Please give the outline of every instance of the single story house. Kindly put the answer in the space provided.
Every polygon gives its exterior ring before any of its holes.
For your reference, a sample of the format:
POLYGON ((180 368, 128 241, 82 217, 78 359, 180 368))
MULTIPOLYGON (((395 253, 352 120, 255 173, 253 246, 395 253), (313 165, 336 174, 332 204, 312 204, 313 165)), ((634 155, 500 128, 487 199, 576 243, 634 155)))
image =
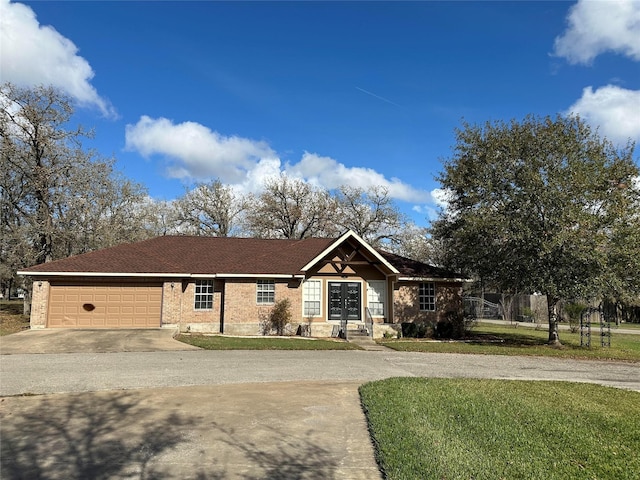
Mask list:
POLYGON ((313 336, 330 336, 336 333, 336 326, 364 325, 366 321, 373 322, 375 335, 398 328, 402 322, 438 321, 450 312, 462 310, 461 292, 463 280, 451 272, 374 248, 351 230, 336 239, 312 238, 295 240, 221 237, 165 236, 96 251, 30 267, 17 273, 33 279, 31 328, 144 328, 177 327, 182 331, 250 335, 259 334, 261 324, 277 300, 289 298, 294 326, 308 325, 313 336))

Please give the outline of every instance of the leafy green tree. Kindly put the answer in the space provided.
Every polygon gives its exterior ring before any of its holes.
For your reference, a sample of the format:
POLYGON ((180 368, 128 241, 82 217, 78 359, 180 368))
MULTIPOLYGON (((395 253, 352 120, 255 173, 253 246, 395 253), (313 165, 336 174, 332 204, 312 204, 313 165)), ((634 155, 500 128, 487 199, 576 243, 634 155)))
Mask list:
POLYGON ((635 180, 640 173, 633 159, 634 144, 618 149, 610 142, 601 138, 579 117, 542 118, 529 116, 522 121, 487 123, 483 126, 466 124, 456 131, 457 142, 438 179, 449 193, 449 204, 432 226, 433 236, 444 243, 447 265, 480 278, 505 292, 538 292, 547 295, 549 310, 549 343, 559 343, 557 324, 557 304, 562 299, 587 298, 611 294, 613 288, 638 295, 638 270, 625 272, 632 280, 620 280, 627 260, 637 253, 637 230, 629 232, 626 227, 638 224, 638 188, 635 180))

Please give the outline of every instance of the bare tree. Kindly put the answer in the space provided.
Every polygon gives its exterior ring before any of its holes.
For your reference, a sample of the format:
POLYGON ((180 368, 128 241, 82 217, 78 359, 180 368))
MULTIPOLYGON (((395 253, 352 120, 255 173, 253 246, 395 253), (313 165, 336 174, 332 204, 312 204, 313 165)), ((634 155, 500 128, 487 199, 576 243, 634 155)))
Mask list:
POLYGON ((139 222, 139 206, 147 194, 142 187, 116 174, 113 169, 114 161, 98 158, 97 153, 82 149, 82 139, 92 135, 81 127, 67 128, 73 114, 70 98, 51 87, 20 88, 8 83, 0 86, 0 216, 1 226, 0 259, 3 266, 0 280, 5 283, 13 281, 16 269, 37 263, 44 263, 60 257, 139 238, 146 233, 143 224, 139 222))
POLYGON ((393 243, 398 241, 401 233, 407 223, 405 218, 394 204, 386 187, 382 186, 373 186, 366 189, 346 185, 342 185, 336 193, 338 212, 336 216, 336 224, 344 230, 350 229, 371 244, 377 247, 387 243, 393 243))
POLYGON ((432 238, 427 227, 420 227, 412 223, 407 223, 407 225, 399 231, 389 249, 394 253, 435 266, 442 266, 444 256, 442 243, 432 238))
POLYGON ((256 237, 299 239, 310 237, 331 235, 335 234, 335 228, 331 222, 333 218, 334 204, 327 191, 315 188, 301 180, 289 178, 285 175, 266 181, 264 192, 250 200, 251 206, 246 213, 247 229, 256 237))
POLYGON ((157 200, 147 197, 138 208, 146 231, 148 232, 149 236, 161 236, 184 233, 180 226, 180 224, 176 201, 157 200))
POLYGON ((199 183, 191 190, 186 192, 184 196, 176 201, 176 214, 180 227, 184 232, 199 235, 225 237, 231 235, 236 229, 236 222, 239 216, 246 208, 246 199, 234 193, 230 186, 225 186, 217 179, 209 183, 199 183))

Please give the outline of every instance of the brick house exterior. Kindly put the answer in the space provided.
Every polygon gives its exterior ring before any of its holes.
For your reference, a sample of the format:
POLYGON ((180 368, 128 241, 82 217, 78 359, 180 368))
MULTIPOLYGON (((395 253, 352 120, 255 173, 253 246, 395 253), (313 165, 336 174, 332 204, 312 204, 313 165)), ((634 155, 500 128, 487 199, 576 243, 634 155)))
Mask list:
POLYGON ((261 333, 260 325, 277 300, 289 298, 293 320, 292 331, 301 325, 308 326, 313 336, 331 336, 342 322, 358 325, 369 319, 374 322, 374 335, 381 336, 385 331, 397 330, 401 322, 437 322, 450 312, 458 312, 462 309, 461 293, 463 280, 451 272, 373 248, 351 230, 336 239, 277 240, 273 239, 168 236, 118 246, 35 266, 18 272, 33 279, 31 328, 178 328, 182 331, 220 333, 235 335, 256 335, 261 333))

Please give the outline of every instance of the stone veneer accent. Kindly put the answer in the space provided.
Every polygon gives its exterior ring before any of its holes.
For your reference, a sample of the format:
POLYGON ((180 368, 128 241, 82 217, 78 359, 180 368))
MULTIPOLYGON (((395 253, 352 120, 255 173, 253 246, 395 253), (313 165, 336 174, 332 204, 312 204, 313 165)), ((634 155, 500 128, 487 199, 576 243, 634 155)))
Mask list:
POLYGON ((32 285, 32 300, 30 322, 30 328, 35 329, 46 328, 46 323, 50 287, 50 282, 43 280, 35 280, 32 285))

